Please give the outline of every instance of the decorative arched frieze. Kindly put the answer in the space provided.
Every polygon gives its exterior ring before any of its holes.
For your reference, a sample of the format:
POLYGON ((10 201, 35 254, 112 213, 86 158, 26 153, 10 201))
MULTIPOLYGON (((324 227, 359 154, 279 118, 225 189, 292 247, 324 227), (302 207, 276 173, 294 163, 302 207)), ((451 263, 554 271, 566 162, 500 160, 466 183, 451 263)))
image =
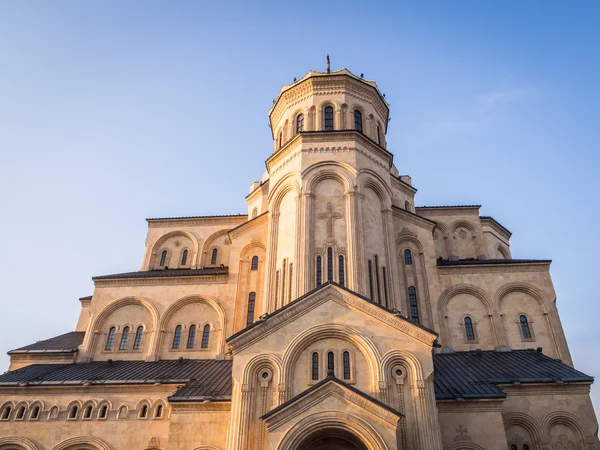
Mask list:
POLYGON ((374 171, 367 169, 363 169, 358 172, 356 179, 359 192, 363 193, 366 188, 372 189, 379 197, 382 204, 382 208, 386 210, 391 209, 393 194, 389 185, 374 171))
MULTIPOLYGON (((148 267, 153 268, 157 267, 156 261, 160 256, 158 252, 163 244, 169 239, 175 237, 180 236, 188 238, 193 244, 192 254, 187 257, 190 262, 190 265, 194 266, 199 263, 197 261, 199 249, 199 244, 197 238, 192 233, 181 230, 175 230, 177 231, 172 231, 160 237, 154 244, 150 253, 148 263, 148 267)), ((179 266, 179 260, 177 266, 179 266)))
POLYGON ((354 191, 354 180, 356 177, 356 170, 351 166, 345 163, 337 161, 324 161, 312 165, 305 169, 301 174, 304 181, 304 189, 306 195, 312 195, 317 185, 322 181, 326 179, 334 179, 342 183, 344 187, 344 195, 354 191))
POLYGON ((573 414, 565 411, 555 411, 549 413, 542 419, 541 424, 542 433, 545 438, 549 439, 552 427, 555 425, 563 425, 569 427, 576 435, 582 449, 587 445, 588 437, 593 442, 593 437, 590 431, 583 421, 573 414))
POLYGON ((542 313, 546 314, 548 312, 546 304, 543 294, 534 286, 530 284, 522 282, 513 282, 504 285, 497 290, 495 294, 495 302, 500 313, 502 313, 502 303, 504 298, 511 293, 519 292, 524 293, 536 300, 540 306, 542 313))
POLYGON ((534 419, 525 413, 517 412, 513 412, 503 415, 503 419, 505 430, 508 430, 512 426, 517 426, 521 427, 527 431, 533 440, 531 450, 539 450, 542 443, 543 432, 541 428, 534 419))
POLYGON ((38 450, 38 446, 32 441, 26 438, 19 436, 8 436, 4 437, 0 437, 0 449, 17 447, 24 450, 38 450))
POLYGON ((485 450, 485 448, 478 445, 472 442, 464 441, 460 441, 451 444, 443 449, 446 450, 485 450))
POLYGON ((272 189, 270 189, 267 199, 269 206, 269 210, 274 214, 278 212, 281 201, 287 192, 293 191, 299 195, 300 193, 300 185, 299 181, 301 178, 300 173, 296 172, 290 172, 281 178, 272 189))
POLYGON ((52 450, 112 450, 111 446, 101 439, 94 436, 88 435, 90 436, 83 436, 75 437, 68 439, 53 447, 52 450))

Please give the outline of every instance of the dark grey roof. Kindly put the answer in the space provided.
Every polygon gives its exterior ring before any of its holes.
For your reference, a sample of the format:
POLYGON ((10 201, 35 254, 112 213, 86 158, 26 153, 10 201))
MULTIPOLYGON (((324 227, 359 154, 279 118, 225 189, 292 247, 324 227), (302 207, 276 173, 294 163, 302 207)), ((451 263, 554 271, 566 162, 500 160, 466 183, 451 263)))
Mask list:
POLYGON ((80 297, 79 300, 82 301, 86 300, 90 300, 92 299, 92 295, 88 295, 90 296, 80 297))
POLYGON ((206 267, 208 268, 196 269, 179 269, 157 270, 132 272, 100 276, 92 277, 92 280, 123 279, 146 278, 157 278, 180 277, 192 277, 205 276, 228 275, 228 267, 206 267))
POLYGON ((230 399, 232 386, 231 380, 232 360, 181 360, 163 360, 155 362, 135 361, 126 361, 100 362, 65 364, 35 364, 0 375, 0 387, 20 385, 40 386, 55 385, 112 385, 135 384, 152 384, 156 383, 181 384, 192 382, 190 387, 197 396, 211 396, 216 399, 230 399))
POLYGON ((371 396, 348 384, 333 375, 328 375, 326 378, 319 382, 282 404, 271 410, 261 417, 259 419, 266 419, 274 414, 299 400, 304 397, 305 397, 322 386, 330 382, 335 383, 345 388, 375 404, 395 414, 400 418, 404 415, 395 409, 371 396))
POLYGON ((79 332, 73 331, 45 340, 40 341, 20 348, 9 351, 8 354, 31 353, 74 353, 83 341, 86 332, 79 332))
POLYGON ((548 383, 593 382, 593 378, 543 354, 533 350, 515 350, 506 352, 490 351, 478 351, 458 352, 434 355, 434 378, 436 399, 440 400, 444 399, 501 398, 507 396, 498 385, 516 383, 548 383))
POLYGON ((493 221, 494 223, 504 230, 510 235, 512 235, 512 232, 506 228, 506 227, 499 223, 496 219, 491 216, 480 216, 480 219, 485 219, 493 221))
POLYGON ((452 208, 479 208, 482 206, 480 205, 425 205, 421 206, 416 206, 416 209, 433 209, 452 208))
POLYGON ((551 260, 522 259, 492 259, 488 260, 470 259, 449 260, 447 259, 437 259, 437 266, 449 266, 472 265, 486 265, 509 264, 517 264, 540 263, 546 263, 548 264, 552 262, 551 260))
POLYGON ((216 215, 194 216, 186 216, 172 217, 150 218, 145 219, 148 221, 174 220, 198 219, 224 218, 230 218, 247 217, 247 214, 227 214, 225 215, 216 215))

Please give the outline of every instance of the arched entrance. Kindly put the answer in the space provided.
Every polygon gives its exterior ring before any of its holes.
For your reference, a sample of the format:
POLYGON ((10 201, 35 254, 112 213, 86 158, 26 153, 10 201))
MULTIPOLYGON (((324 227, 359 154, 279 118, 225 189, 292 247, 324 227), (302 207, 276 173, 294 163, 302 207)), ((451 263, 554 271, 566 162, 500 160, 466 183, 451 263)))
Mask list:
POLYGON ((367 446, 355 435, 348 430, 332 428, 328 428, 324 429, 318 430, 304 438, 296 448, 296 450, 368 450, 367 446))

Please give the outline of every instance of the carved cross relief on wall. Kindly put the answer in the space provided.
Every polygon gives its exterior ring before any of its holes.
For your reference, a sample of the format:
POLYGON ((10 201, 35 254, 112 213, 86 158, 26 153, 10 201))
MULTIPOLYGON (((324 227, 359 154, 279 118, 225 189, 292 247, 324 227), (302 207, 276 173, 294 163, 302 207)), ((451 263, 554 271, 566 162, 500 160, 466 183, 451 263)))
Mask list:
POLYGON ((328 241, 334 240, 334 221, 338 219, 342 219, 344 214, 334 212, 334 207, 332 202, 327 202, 326 209, 326 213, 319 213, 316 217, 320 220, 326 220, 326 237, 328 241))

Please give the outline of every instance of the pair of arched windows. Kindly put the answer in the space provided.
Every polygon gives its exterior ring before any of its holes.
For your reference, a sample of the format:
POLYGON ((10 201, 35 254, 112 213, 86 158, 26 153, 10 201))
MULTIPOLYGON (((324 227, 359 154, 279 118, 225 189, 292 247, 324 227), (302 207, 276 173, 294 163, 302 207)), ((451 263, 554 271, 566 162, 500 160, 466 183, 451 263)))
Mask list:
MULTIPOLYGON (((143 404, 138 414, 138 418, 143 419, 147 418, 149 414, 148 415, 149 408, 147 404, 143 404)), ((154 412, 154 418, 162 418, 164 408, 162 404, 159 404, 156 408, 154 412)))
MULTIPOLYGON (((187 249, 184 249, 181 255, 181 259, 180 264, 182 266, 186 266, 188 262, 189 252, 187 249)), ((160 263, 159 265, 162 267, 165 267, 167 260, 168 255, 168 251, 167 250, 163 250, 161 254, 160 263)))
MULTIPOLYGON (((343 380, 350 380, 351 378, 350 353, 347 351, 343 351, 343 380)), ((316 351, 312 354, 311 379, 316 382, 319 378, 319 355, 316 351)), ((327 353, 327 369, 328 373, 332 371, 335 372, 335 354, 331 351, 327 353)))
MULTIPOLYGON (((172 349, 177 350, 180 348, 183 328, 182 325, 177 325, 174 332, 172 344, 172 349)), ((196 333, 196 325, 191 325, 188 330, 188 333, 186 347, 188 349, 193 349, 195 345, 196 333)), ((203 329, 201 344, 201 348, 205 349, 209 347, 210 331, 210 325, 206 324, 203 329)))
MULTIPOLYGON (((327 251, 327 270, 326 274, 327 276, 327 281, 334 281, 334 265, 333 248, 328 246, 327 251)), ((345 286, 345 260, 343 255, 338 255, 338 277, 337 281, 341 286, 345 286)), ((322 257, 317 255, 316 260, 316 282, 317 288, 323 284, 322 273, 323 275, 322 262, 322 257)))
MULTIPOLYGON (((123 329, 119 346, 119 351, 124 351, 128 349, 128 345, 130 330, 131 329, 127 326, 123 328, 123 329)), ((137 327, 133 346, 131 350, 140 350, 141 348, 143 337, 143 327, 141 325, 137 327)), ((114 343, 116 336, 116 327, 111 327, 109 330, 105 346, 105 351, 112 351, 114 343)))
POLYGON ((516 444, 512 444, 510 448, 510 450, 525 450, 529 450, 529 446, 526 444, 525 444, 519 449, 517 445, 516 444))
MULTIPOLYGON (((6 405, 1 414, 0 415, 0 420, 9 420, 13 409, 11 405, 6 405)), ((14 418, 14 420, 24 420, 27 408, 24 404, 18 408, 14 418)), ((37 405, 32 408, 29 418, 31 420, 38 420, 41 410, 40 406, 37 405)))

